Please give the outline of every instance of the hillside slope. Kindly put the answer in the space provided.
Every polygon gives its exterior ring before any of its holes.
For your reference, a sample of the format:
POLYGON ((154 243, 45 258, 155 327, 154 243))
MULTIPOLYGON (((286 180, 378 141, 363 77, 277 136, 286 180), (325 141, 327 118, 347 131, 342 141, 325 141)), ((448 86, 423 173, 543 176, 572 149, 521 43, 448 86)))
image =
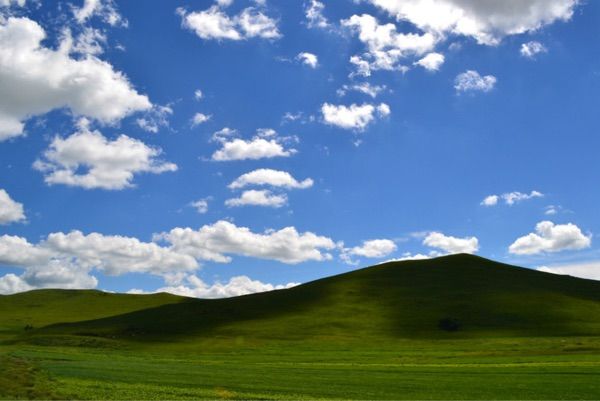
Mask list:
POLYGON ((159 306, 171 303, 181 302, 184 298, 168 294, 137 295, 119 294, 114 294, 93 290, 57 290, 48 289, 31 291, 7 296, 0 296, 0 332, 22 331, 26 327, 37 328, 57 323, 72 322, 101 318, 159 306))
POLYGON ((33 332, 37 334, 67 334, 167 341, 192 337, 230 337, 265 340, 269 339, 286 340, 305 339, 331 340, 379 338, 446 338, 451 337, 600 335, 600 282, 548 274, 498 263, 470 255, 455 255, 429 260, 388 263, 316 281, 290 289, 219 300, 181 299, 177 301, 108 317, 89 316, 86 321, 78 321, 65 313, 63 322, 33 332))

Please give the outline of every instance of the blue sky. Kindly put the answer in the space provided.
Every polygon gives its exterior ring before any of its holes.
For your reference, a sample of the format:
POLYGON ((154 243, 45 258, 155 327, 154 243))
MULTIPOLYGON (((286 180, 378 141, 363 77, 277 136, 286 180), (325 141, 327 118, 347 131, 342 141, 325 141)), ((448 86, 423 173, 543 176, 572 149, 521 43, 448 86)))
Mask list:
POLYGON ((0 0, 0 294, 50 287, 146 292, 160 290, 200 297, 228 296, 288 286, 394 259, 422 258, 464 252, 551 272, 600 279, 600 253, 593 235, 600 230, 597 160, 600 90, 599 3, 570 0, 524 0, 517 2, 455 0, 231 1, 134 1, 102 0, 68 1, 0 0))

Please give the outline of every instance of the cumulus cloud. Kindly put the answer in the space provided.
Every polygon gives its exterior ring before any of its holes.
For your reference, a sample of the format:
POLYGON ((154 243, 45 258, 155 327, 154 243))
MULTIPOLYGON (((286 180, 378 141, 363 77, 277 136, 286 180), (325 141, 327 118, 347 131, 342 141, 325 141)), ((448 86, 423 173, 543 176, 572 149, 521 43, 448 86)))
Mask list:
POLYGON ((314 183, 312 179, 308 178, 302 181, 298 181, 288 172, 271 169, 259 169, 243 174, 231 183, 228 187, 231 189, 238 189, 250 186, 258 186, 267 185, 275 187, 279 187, 289 189, 304 189, 312 187, 313 183, 314 183))
POLYGON ((432 232, 427 235, 423 241, 423 244, 430 247, 440 249, 448 254, 465 253, 473 254, 477 252, 479 248, 479 240, 475 237, 459 238, 445 235, 438 232, 432 232))
POLYGON ((93 269, 112 275, 121 275, 127 273, 146 273, 161 275, 174 271, 192 271, 198 268, 198 262, 192 257, 152 243, 144 243, 135 238, 116 236, 107 236, 96 233, 85 235, 79 231, 73 231, 69 233, 53 233, 37 244, 31 244, 25 238, 6 235, 0 236, 0 264, 26 269, 22 276, 8 275, 0 278, 0 292, 9 293, 35 288, 95 288, 98 280, 90 274, 93 269))
POLYGON ((210 120, 211 117, 212 116, 201 113, 197 113, 193 116, 192 121, 192 126, 195 127, 206 122, 210 120))
POLYGON ((579 227, 572 223, 564 224, 555 224, 550 221, 542 221, 536 225, 536 232, 519 238, 509 247, 509 252, 513 254, 524 255, 532 255, 546 252, 551 253, 567 250, 578 250, 591 247, 592 235, 584 235, 579 227))
POLYGON ((41 159, 37 160, 34 164, 34 168, 44 173, 45 182, 50 185, 61 184, 89 189, 99 188, 110 190, 120 190, 131 186, 135 174, 144 173, 158 174, 177 170, 177 165, 157 159, 162 152, 160 148, 151 147, 136 139, 121 134, 116 140, 111 140, 105 137, 98 131, 90 131, 86 124, 82 124, 79 131, 66 138, 55 137, 41 159))
POLYGON ((26 4, 26 0, 0 0, 0 7, 9 7, 12 5, 14 5, 22 7, 26 4))
POLYGON ((296 149, 285 147, 285 143, 296 139, 295 138, 285 137, 279 137, 275 131, 271 129, 260 129, 253 138, 246 140, 234 137, 238 132, 229 128, 225 128, 213 134, 213 140, 221 143, 222 147, 212 154, 212 160, 217 161, 248 160, 247 159, 255 160, 264 158, 283 157, 289 157, 298 152, 296 149))
POLYGON ((249 228, 237 226, 227 221, 219 221, 212 225, 206 225, 197 230, 186 228, 176 228, 167 233, 155 235, 154 242, 143 242, 134 237, 113 236, 96 233, 85 234, 79 231, 52 233, 35 245, 22 237, 6 235, 0 236, 0 266, 8 266, 25 269, 22 275, 8 274, 0 278, 0 293, 10 293, 37 288, 95 288, 98 282, 93 271, 116 276, 131 273, 150 274, 163 277, 168 285, 177 285, 177 279, 191 274, 200 267, 199 261, 210 261, 222 263, 231 263, 231 254, 295 264, 307 261, 324 261, 333 258, 327 251, 337 247, 331 239, 310 232, 300 233, 293 227, 287 227, 278 231, 268 230, 263 233, 253 233, 249 228), (164 246, 159 242, 167 242, 164 246))
POLYGON ((217 4, 205 10, 189 13, 182 9, 177 9, 182 18, 182 26, 196 33, 197 36, 205 40, 231 40, 238 41, 252 38, 277 39, 282 36, 279 31, 277 25, 277 21, 253 7, 246 8, 238 14, 234 16, 227 15, 219 4, 217 4))
POLYGON ((600 261, 593 261, 587 262, 573 264, 550 266, 544 266, 537 268, 538 271, 555 274, 572 276, 587 279, 600 280, 600 261))
POLYGON ((352 104, 349 106, 324 103, 321 108, 322 115, 325 123, 345 129, 349 129, 361 131, 365 129, 377 116, 384 117, 390 115, 390 109, 388 105, 383 103, 377 106, 370 104, 361 104, 363 105, 352 104))
POLYGON ((481 76, 477 71, 471 70, 467 70, 466 72, 459 74, 456 78, 454 87, 457 92, 475 92, 473 91, 489 92, 495 87, 497 80, 495 76, 491 75, 481 76))
POLYGON ((190 206, 194 208, 200 214, 204 214, 208 212, 209 207, 208 202, 208 198, 204 198, 190 203, 190 206))
POLYGON ((14 274, 8 274, 0 277, 0 294, 11 294, 28 291, 33 289, 33 287, 26 283, 24 279, 14 274))
MULTIPOLYGON (((289 288, 299 285, 299 283, 289 283, 281 285, 275 285, 252 279, 246 276, 237 276, 230 278, 228 282, 217 282, 211 285, 207 284, 195 275, 188 275, 178 284, 157 289, 155 292, 166 292, 177 295, 189 297, 208 299, 225 298, 289 288)), ((139 294, 144 292, 140 290, 131 290, 129 293, 139 294)))
POLYGON ((131 85, 126 76, 114 70, 111 65, 91 55, 78 59, 72 58, 69 53, 71 46, 67 45, 56 50, 45 47, 41 44, 46 38, 46 32, 38 23, 27 18, 16 18, 12 17, 0 22, 0 112, 0 141, 23 134, 24 123, 29 117, 44 114, 54 109, 67 108, 75 115, 88 117, 107 124, 114 123, 135 112, 149 109, 151 104, 147 97, 138 93, 131 85))
POLYGON ((393 240, 386 239, 375 239, 373 240, 368 240, 363 242, 361 246, 357 246, 349 249, 348 253, 352 255, 365 257, 370 258, 383 258, 396 251, 397 247, 393 240))
POLYGON ((9 195, 6 190, 0 188, 0 225, 4 225, 8 224, 22 221, 26 218, 24 213, 24 209, 22 204, 13 200, 9 195))
POLYGON ((394 24, 380 24, 375 17, 367 14, 354 15, 348 19, 341 21, 342 26, 358 33, 358 39, 366 45, 367 51, 362 55, 356 55, 351 58, 351 63, 357 67, 356 75, 371 76, 371 71, 380 70, 391 70, 405 71, 407 67, 401 64, 402 60, 409 56, 420 56, 432 50, 436 43, 436 37, 430 33, 419 34, 415 33, 398 33, 394 24))
POLYGON ((387 260, 382 263, 395 262, 403 261, 420 260, 424 260, 433 258, 446 255, 447 254, 442 252, 436 251, 431 251, 427 254, 419 253, 413 254, 409 252, 403 253, 401 257, 387 260))
POLYGON ((225 201, 225 205, 229 207, 256 206, 279 208, 287 204, 287 196, 284 194, 275 194, 269 190, 246 190, 237 198, 232 198, 225 201))
POLYGON ((105 22, 112 26, 127 26, 127 22, 119 13, 113 0, 84 0, 83 6, 79 8, 73 8, 73 12, 76 20, 82 24, 92 17, 96 16, 100 18, 105 22))
POLYGON ((338 96, 344 96, 350 91, 354 91, 362 93, 367 95, 375 99, 379 94, 383 92, 387 89, 387 85, 373 85, 367 82, 362 82, 364 83, 360 83, 349 85, 344 85, 339 89, 337 91, 338 96))
POLYGON ((488 207, 497 205, 500 197, 497 195, 490 195, 486 197, 485 197, 483 201, 481 203, 482 206, 488 206, 488 207))
POLYGON ((161 127, 169 127, 169 118, 173 113, 173 109, 169 106, 154 105, 151 109, 146 112, 144 116, 136 119, 136 123, 139 127, 145 131, 153 133, 158 133, 161 127))
POLYGON ((473 38, 482 44, 491 45, 498 44, 504 36, 520 34, 537 30, 556 21, 567 21, 572 17, 575 6, 581 2, 577 0, 527 0, 505 1, 457 0, 366 0, 374 5, 392 15, 399 21, 408 21, 423 31, 442 37, 450 34, 468 36, 473 38))
POLYGON ((225 263, 231 262, 231 254, 263 259, 274 260, 289 264, 295 264, 308 261, 320 261, 329 260, 333 257, 325 251, 334 249, 336 245, 334 241, 329 238, 309 232, 300 233, 293 227, 287 227, 278 231, 268 230, 263 233, 255 233, 245 227, 239 227, 232 223, 222 220, 210 225, 206 225, 197 230, 189 228, 176 228, 167 233, 160 234, 157 238, 165 240, 172 245, 172 249, 177 252, 193 256, 199 259, 225 263))
POLYGON ((520 202, 536 198, 540 198, 545 197, 543 193, 533 190, 529 194, 518 192, 518 191, 506 193, 499 195, 490 195, 484 198, 484 199, 481 203, 482 206, 496 206, 501 199, 508 205, 511 206, 520 202))
POLYGON ((76 54, 97 56, 103 53, 107 40, 105 33, 98 29, 87 26, 86 25, 75 39, 71 38, 71 33, 68 29, 63 31, 63 41, 62 45, 63 50, 70 49, 71 52, 76 54))
POLYGON ((415 65, 418 65, 430 71, 438 71, 445 61, 445 58, 443 54, 438 53, 430 53, 426 55, 426 56, 415 62, 415 65))
POLYGON ((522 44, 520 50, 520 54, 524 57, 532 59, 537 55, 541 53, 546 53, 547 49, 542 43, 535 41, 530 41, 522 44))
POLYGON ((307 26, 310 28, 316 28, 325 29, 330 27, 330 24, 327 19, 323 14, 324 9, 325 7, 323 3, 317 0, 310 0, 305 8, 305 14, 307 21, 307 26))
POLYGON ((296 57, 297 60, 301 62, 301 63, 314 69, 318 67, 318 57, 314 54, 307 52, 300 52, 296 57))

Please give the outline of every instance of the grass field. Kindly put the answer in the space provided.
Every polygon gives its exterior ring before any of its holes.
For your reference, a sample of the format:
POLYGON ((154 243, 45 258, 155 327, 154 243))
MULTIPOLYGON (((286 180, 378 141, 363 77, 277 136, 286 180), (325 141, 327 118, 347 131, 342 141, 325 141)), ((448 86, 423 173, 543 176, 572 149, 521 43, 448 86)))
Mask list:
POLYGON ((557 276, 504 265, 471 256, 459 255, 426 261, 390 263, 326 279, 287 290, 221 300, 195 300, 165 295, 140 296, 107 294, 94 291, 38 291, 0 298, 0 398, 61 399, 450 399, 600 399, 600 282, 557 276))

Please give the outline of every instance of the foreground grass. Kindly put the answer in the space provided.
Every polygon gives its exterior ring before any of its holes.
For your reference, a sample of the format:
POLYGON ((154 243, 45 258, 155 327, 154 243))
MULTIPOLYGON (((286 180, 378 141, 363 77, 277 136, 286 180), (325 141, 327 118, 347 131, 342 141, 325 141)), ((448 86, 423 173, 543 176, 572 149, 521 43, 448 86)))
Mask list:
POLYGON ((600 338, 507 338, 503 339, 430 341, 399 341, 394 344, 370 345, 351 343, 334 345, 286 343, 241 344, 239 340, 214 340, 192 344, 157 344, 115 343, 109 348, 55 347, 23 345, 6 347, 0 351, 13 362, 0 366, 0 377, 11 377, 9 386, 0 385, 0 394, 3 398, 145 399, 478 399, 598 399, 600 395, 600 338))

